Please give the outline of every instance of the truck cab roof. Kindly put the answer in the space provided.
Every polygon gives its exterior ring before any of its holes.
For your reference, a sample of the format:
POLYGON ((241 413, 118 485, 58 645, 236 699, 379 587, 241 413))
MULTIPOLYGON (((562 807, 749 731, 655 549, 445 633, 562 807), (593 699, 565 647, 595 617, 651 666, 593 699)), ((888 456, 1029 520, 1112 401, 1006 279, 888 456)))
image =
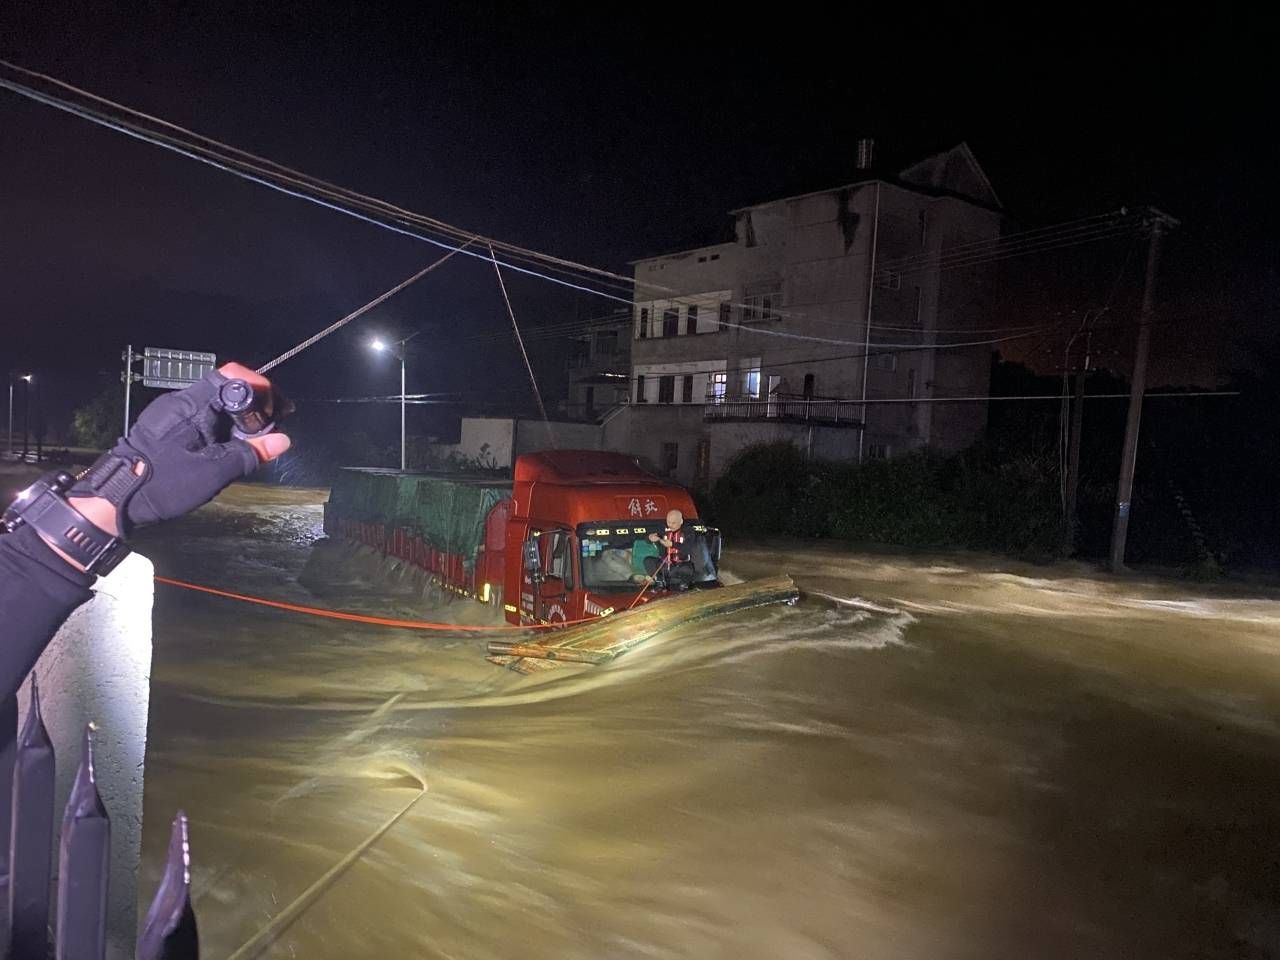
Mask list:
POLYGON ((586 450, 557 450, 523 454, 517 458, 514 471, 515 483, 532 482, 566 485, 588 485, 669 486, 668 482, 644 470, 634 457, 614 452, 586 450))

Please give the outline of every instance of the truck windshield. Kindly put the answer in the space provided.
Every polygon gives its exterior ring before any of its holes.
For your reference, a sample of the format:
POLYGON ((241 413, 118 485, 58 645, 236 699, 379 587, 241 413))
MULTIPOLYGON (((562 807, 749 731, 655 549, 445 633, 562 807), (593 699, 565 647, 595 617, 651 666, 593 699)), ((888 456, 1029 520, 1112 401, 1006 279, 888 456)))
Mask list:
MULTIPOLYGON (((662 534, 666 528, 662 522, 642 524, 628 521, 615 523, 600 522, 580 525, 578 529, 583 585, 589 590, 600 592, 617 592, 639 587, 647 580, 646 557, 661 560, 664 553, 662 546, 648 541, 649 534, 662 534)), ((686 546, 695 567, 695 580, 699 582, 714 582, 717 577, 715 563, 719 546, 710 539, 714 532, 697 522, 686 524, 686 546)))

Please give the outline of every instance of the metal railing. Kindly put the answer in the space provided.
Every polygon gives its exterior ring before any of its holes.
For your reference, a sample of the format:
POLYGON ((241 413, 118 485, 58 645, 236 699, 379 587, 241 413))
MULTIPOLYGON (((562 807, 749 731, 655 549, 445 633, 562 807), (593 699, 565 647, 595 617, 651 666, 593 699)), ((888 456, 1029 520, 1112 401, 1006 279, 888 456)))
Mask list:
MULTIPOLYGON (((93 724, 86 727, 78 768, 60 826, 56 903, 51 904, 51 854, 54 836, 55 751, 41 714, 39 688, 33 675, 28 711, 19 732, 17 698, 11 696, 0 705, 0 827, 8 827, 0 871, 6 895, 0 926, 0 940, 12 960, 48 957, 52 953, 60 960, 100 960, 107 954, 106 922, 110 856, 111 821, 98 792, 94 768, 93 724), (51 910, 56 910, 51 931, 51 910)), ((141 960, 194 960, 199 956, 196 918, 190 902, 189 848, 186 816, 180 811, 174 820, 162 879, 145 920, 135 956, 141 960)))
POLYGON ((862 405, 859 401, 839 398, 809 397, 802 395, 774 393, 764 397, 732 397, 708 395, 704 407, 704 420, 763 420, 812 423, 848 427, 862 426, 861 409, 862 405))

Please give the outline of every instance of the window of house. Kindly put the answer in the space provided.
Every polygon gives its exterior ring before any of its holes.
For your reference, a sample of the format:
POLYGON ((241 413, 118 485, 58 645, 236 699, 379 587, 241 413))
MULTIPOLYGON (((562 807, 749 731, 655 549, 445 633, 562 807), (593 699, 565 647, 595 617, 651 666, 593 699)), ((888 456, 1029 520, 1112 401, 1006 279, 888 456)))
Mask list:
POLYGON ((684 375, 682 385, 682 403, 693 403, 693 375, 684 375))
POLYGON ((803 395, 805 399, 813 399, 815 388, 815 375, 812 373, 806 373, 804 377, 803 386, 803 395))
POLYGON ((723 403, 727 392, 727 372, 718 372, 712 374, 710 380, 710 387, 709 394, 711 402, 716 403, 723 403))
POLYGON ((743 389, 745 396, 758 399, 760 397, 761 381, 761 371, 759 367, 754 367, 744 371, 743 382, 743 389))
POLYGON ((884 460, 889 458, 891 450, 889 444, 873 442, 869 444, 868 453, 869 458, 873 460, 884 460))
POLYGON ((660 468, 663 475, 670 476, 676 472, 678 465, 678 444, 674 442, 664 442, 661 447, 660 468))
POLYGON ((919 235, 920 245, 923 249, 927 244, 928 236, 929 216, 928 211, 922 210, 919 214, 919 235))
POLYGON ((696 449, 694 480, 695 485, 705 485, 710 479, 710 439, 704 438, 699 440, 696 449))
POLYGON ((721 330, 727 329, 732 321, 732 305, 726 302, 719 304, 718 329, 721 330))
POLYGON ((639 315, 639 320, 637 338, 642 340, 648 336, 649 312, 649 308, 640 308, 639 315))
POLYGON ((679 313, 678 308, 669 308, 664 310, 662 324, 662 337, 674 337, 679 335, 679 313))
POLYGON ((645 375, 637 375, 635 379, 636 389, 636 394, 635 403, 647 403, 646 392, 645 375))
POLYGON ((672 375, 666 375, 658 377, 658 403, 669 404, 674 402, 674 385, 675 377, 672 375))
POLYGON ((897 355, 893 353, 881 353, 870 357, 871 365, 874 369, 891 372, 895 371, 897 366, 897 355))
POLYGON ((688 305, 686 317, 686 335, 695 335, 697 332, 698 304, 688 305))
POLYGON ((742 309, 742 322, 747 323, 768 321, 780 319, 779 309, 781 305, 781 290, 776 288, 768 288, 754 291, 749 287, 742 309))
POLYGON ((910 369, 907 375, 907 397, 913 400, 916 396, 917 384, 917 373, 915 369, 910 369))
POLYGON ((594 347, 596 355, 612 355, 616 353, 618 349, 618 335, 616 330, 596 332, 594 340, 594 347))

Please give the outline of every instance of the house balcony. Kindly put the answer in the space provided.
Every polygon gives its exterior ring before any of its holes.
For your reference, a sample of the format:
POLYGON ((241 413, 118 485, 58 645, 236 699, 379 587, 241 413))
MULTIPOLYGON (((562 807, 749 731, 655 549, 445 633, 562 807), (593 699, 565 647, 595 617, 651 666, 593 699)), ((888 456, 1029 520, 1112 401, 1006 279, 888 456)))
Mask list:
POLYGON ((862 427, 862 402, 849 399, 805 396, 797 394, 773 393, 765 397, 709 395, 703 408, 703 420, 708 421, 743 422, 760 421, 814 424, 858 429, 862 427))

